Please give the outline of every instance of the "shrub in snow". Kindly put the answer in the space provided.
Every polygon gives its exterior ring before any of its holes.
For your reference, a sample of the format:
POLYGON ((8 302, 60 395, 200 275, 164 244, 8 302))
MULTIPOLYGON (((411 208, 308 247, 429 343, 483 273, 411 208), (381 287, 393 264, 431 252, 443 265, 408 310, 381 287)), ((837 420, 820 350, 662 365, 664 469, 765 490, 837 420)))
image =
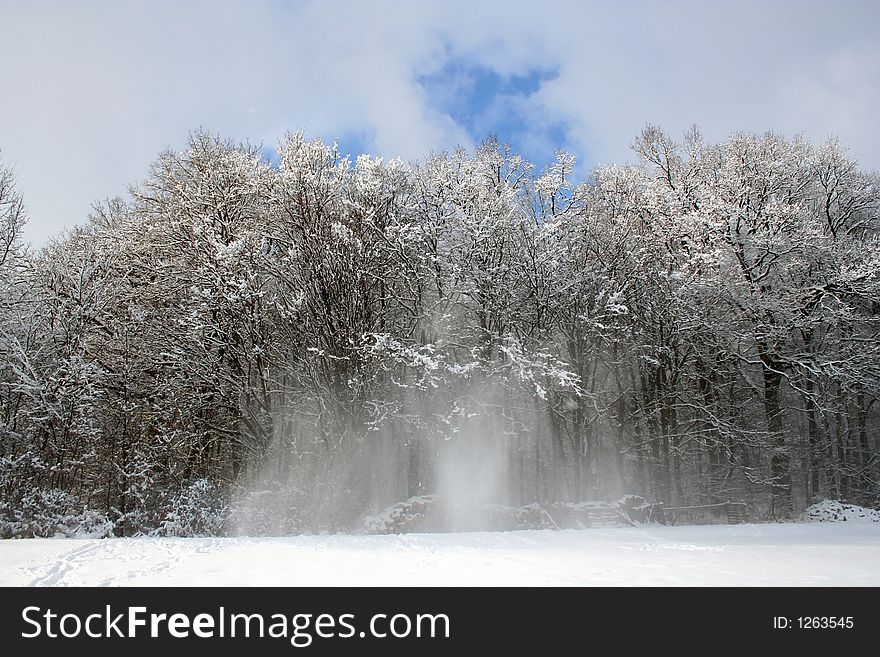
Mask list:
POLYGON ((546 510, 536 503, 532 503, 515 510, 516 514, 517 529, 559 529, 558 525, 552 517, 546 510))
POLYGON ((309 524, 304 516, 303 491, 284 482, 266 481, 261 489, 238 492, 230 508, 227 525, 231 534, 247 536, 282 536, 302 533, 308 529, 314 528, 314 523, 309 524))
POLYGON ((549 513, 536 503, 520 507, 491 504, 466 509, 446 497, 435 495, 424 495, 413 497, 389 507, 378 514, 365 517, 360 528, 362 532, 372 534, 390 534, 415 532, 470 531, 492 530, 501 531, 535 529, 558 529, 557 524, 549 513))
POLYGON ((105 538, 113 535, 114 531, 114 524, 103 512, 87 509, 75 516, 71 516, 67 518, 65 523, 59 523, 59 532, 67 537, 84 538, 105 538))
POLYGON ((70 537, 101 538, 111 535, 113 531, 113 524, 105 514, 85 508, 70 494, 56 489, 45 490, 33 489, 26 493, 14 507, 7 501, 0 502, 0 538, 21 537, 70 537))
POLYGON ((838 522, 845 521, 868 522, 880 522, 880 511, 838 501, 825 499, 807 508, 801 516, 801 521, 808 522, 838 522))
POLYGON ((411 498, 388 507, 377 514, 366 516, 361 522, 360 531, 370 534, 386 534, 416 532, 531 530, 568 528, 579 529, 604 525, 615 526, 664 521, 662 504, 650 504, 641 496, 627 495, 614 502, 555 502, 542 505, 537 503, 516 507, 494 504, 487 504, 474 508, 467 508, 445 497, 436 495, 424 495, 411 498))
POLYGON ((630 521, 634 523, 641 523, 656 522, 665 523, 662 504, 650 503, 642 496, 629 494, 624 496, 617 500, 614 504, 626 517, 630 521))
POLYGON ((219 488, 207 479, 198 479, 185 486, 171 500, 170 506, 158 529, 153 533, 158 535, 187 537, 196 536, 218 536, 224 534, 228 512, 228 507, 219 488))
POLYGON ((385 534, 402 533, 416 531, 435 531, 436 521, 438 496, 434 495, 413 496, 403 502, 398 503, 388 507, 378 514, 365 517, 361 525, 361 531, 370 534, 385 534))

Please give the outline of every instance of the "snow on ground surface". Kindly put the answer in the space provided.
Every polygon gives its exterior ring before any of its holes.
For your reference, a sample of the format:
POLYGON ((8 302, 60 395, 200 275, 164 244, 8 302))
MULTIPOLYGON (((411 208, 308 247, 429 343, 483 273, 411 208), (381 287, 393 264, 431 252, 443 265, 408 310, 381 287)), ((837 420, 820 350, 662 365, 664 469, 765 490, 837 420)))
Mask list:
POLYGON ((271 585, 294 586, 373 585, 380 586, 575 585, 814 586, 823 585, 880 586, 880 525, 848 522, 693 526, 648 526, 582 530, 493 532, 367 536, 306 536, 271 538, 229 538, 25 539, 0 541, 0 585, 125 585, 218 586, 271 585))
POLYGON ((802 515, 802 520, 808 522, 841 522, 845 521, 860 522, 871 522, 880 523, 880 511, 827 499, 808 507, 802 515))

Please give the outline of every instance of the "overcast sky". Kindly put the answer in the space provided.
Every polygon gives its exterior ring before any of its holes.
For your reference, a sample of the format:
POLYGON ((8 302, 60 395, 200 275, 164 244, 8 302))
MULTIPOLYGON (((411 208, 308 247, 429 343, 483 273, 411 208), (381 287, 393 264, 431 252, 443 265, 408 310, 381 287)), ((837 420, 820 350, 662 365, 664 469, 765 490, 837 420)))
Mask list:
POLYGON ((492 132, 541 164, 560 147, 573 151, 587 170, 598 163, 627 161, 631 142, 646 123, 655 123, 677 136, 694 123, 712 140, 736 131, 802 132, 818 140, 835 133, 868 168, 880 168, 880 5, 879 1, 633 2, 498 1, 332 2, 179 1, 167 2, 0 0, 0 150, 4 162, 13 166, 31 215, 26 238, 38 246, 64 227, 83 221, 93 200, 124 193, 127 184, 143 180, 150 162, 166 147, 182 147, 189 131, 200 127, 271 148, 285 131, 301 129, 330 141, 338 138, 344 151, 414 159, 430 151, 475 144, 492 132))

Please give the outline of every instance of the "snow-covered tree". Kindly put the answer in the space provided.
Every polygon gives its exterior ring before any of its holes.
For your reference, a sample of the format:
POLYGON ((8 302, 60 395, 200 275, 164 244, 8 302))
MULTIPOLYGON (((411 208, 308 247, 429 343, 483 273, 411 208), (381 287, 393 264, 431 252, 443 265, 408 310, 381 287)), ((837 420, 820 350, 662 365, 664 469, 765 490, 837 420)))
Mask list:
POLYGON ((599 167, 587 181, 577 182, 574 155, 562 152, 542 171, 496 140, 407 164, 364 156, 351 160, 334 146, 293 133, 281 140, 277 167, 264 160, 257 148, 198 131, 182 151, 163 152, 129 197, 97 203, 87 224, 60 235, 38 253, 20 243, 25 210, 8 169, 0 168, 0 476, 3 535, 85 531, 104 533, 349 530, 366 514, 404 499, 437 492, 473 503, 520 504, 612 499, 627 492, 682 505, 744 500, 767 517, 786 517, 818 497, 848 498, 871 506, 879 501, 877 439, 880 430, 878 182, 833 141, 814 146, 803 138, 740 134, 711 145, 694 128, 678 141, 650 126, 635 140, 636 165, 599 167))

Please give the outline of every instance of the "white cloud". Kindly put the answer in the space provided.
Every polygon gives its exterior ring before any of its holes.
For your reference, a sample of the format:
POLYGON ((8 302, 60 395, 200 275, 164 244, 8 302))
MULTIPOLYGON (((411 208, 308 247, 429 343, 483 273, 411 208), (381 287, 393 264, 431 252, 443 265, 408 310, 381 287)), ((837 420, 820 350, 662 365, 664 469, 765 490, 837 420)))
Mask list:
POLYGON ((659 3, 627 4, 632 12, 586 12, 582 24, 562 27, 564 41, 572 43, 557 78, 545 84, 534 100, 535 111, 567 123, 573 140, 592 161, 617 161, 629 158, 629 144, 645 123, 659 124, 675 136, 694 124, 698 124, 709 139, 721 139, 732 131, 777 131, 789 134, 802 132, 817 140, 833 133, 839 135, 868 167, 880 167, 880 122, 876 111, 880 82, 880 48, 876 36, 880 4, 873 2, 835 3, 813 2, 659 3))
POLYGON ((538 136, 550 122, 562 122, 582 160, 590 162, 625 159, 629 143, 646 122, 659 123, 674 134, 697 122, 712 139, 737 129, 803 131, 817 139, 835 131, 868 166, 880 166, 877 112, 880 56, 874 33, 880 14, 877 2, 827 3, 787 2, 687 3, 485 2, 226 2, 4 2, 0 7, 0 61, 5 62, 0 110, 0 145, 5 160, 14 164, 32 216, 27 236, 39 244, 61 227, 83 220, 93 199, 123 192, 126 184, 140 180, 161 148, 182 145, 189 130, 202 126, 232 137, 271 144, 286 130, 303 129, 325 138, 362 134, 373 151, 406 159, 473 140, 466 129, 435 108, 417 80, 440 70, 453 57, 506 74, 558 68, 558 76, 516 107, 533 118, 538 136))

